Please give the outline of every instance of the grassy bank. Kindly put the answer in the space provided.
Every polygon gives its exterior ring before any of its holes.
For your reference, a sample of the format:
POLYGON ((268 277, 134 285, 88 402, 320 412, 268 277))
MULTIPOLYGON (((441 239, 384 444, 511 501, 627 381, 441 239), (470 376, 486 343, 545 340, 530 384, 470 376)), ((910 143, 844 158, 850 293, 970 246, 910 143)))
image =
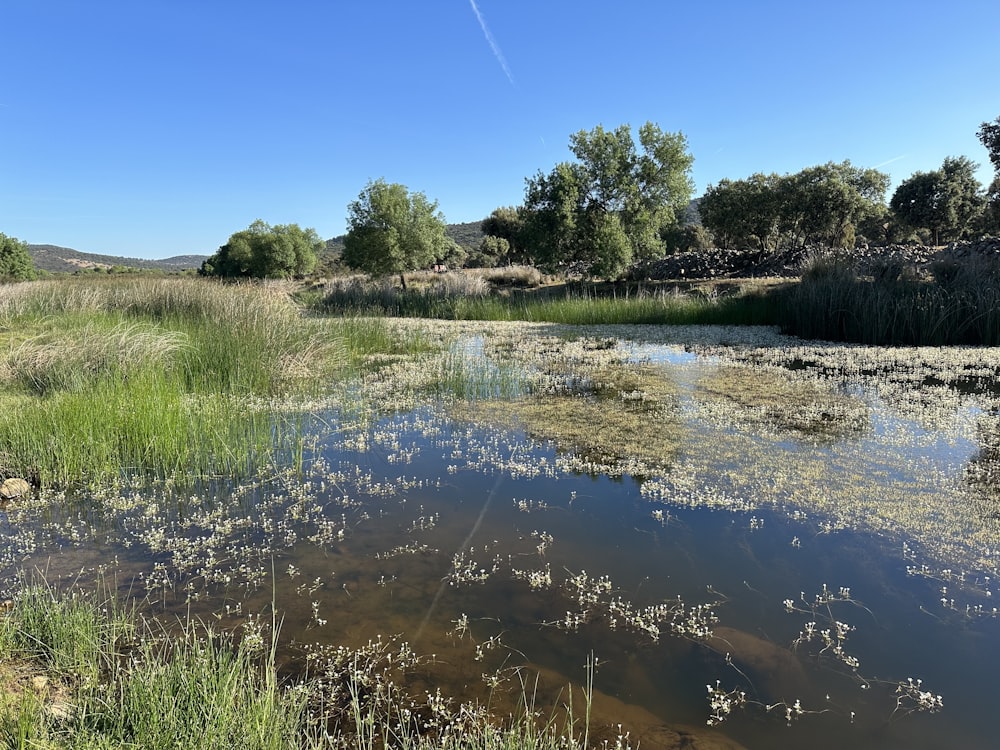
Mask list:
POLYGON ((439 695, 411 696, 398 684, 400 652, 388 651, 381 640, 364 650, 337 649, 316 671, 286 682, 279 677, 275 662, 274 624, 251 619, 240 640, 190 622, 171 635, 117 606, 113 600, 101 601, 76 593, 66 594, 36 583, 25 586, 0 621, 0 745, 15 748, 243 748, 257 750, 340 748, 422 750, 441 749, 524 750, 587 746, 589 700, 584 700, 583 717, 574 722, 571 712, 559 720, 537 716, 527 686, 522 697, 522 711, 497 723, 484 707, 453 704, 439 695))
POLYGON ((822 254, 810 260, 799 279, 766 284, 756 280, 660 286, 564 284, 522 289, 493 288, 477 275, 448 274, 400 289, 387 281, 366 281, 357 277, 330 282, 321 294, 314 294, 309 303, 321 313, 349 313, 465 320, 545 322, 574 325, 627 324, 694 325, 772 325, 798 337, 879 345, 1000 345, 1000 261, 973 255, 961 260, 940 261, 925 268, 885 262, 862 268, 850 260, 822 254))
POLYGON ((244 476, 284 451, 296 452, 297 426, 267 404, 290 393, 319 393, 374 351, 398 351, 421 343, 396 341, 377 320, 306 318, 289 297, 290 288, 277 285, 223 285, 199 279, 41 281, 0 287, 0 472, 1 476, 23 476, 43 486, 98 481, 136 472, 198 476, 244 476))
POLYGON ((319 312, 467 320, 543 322, 576 325, 611 324, 654 324, 677 325, 703 324, 770 325, 778 318, 772 298, 756 284, 735 292, 720 294, 707 284, 703 289, 682 292, 673 287, 618 287, 606 284, 584 285, 563 285, 526 289, 493 289, 478 276, 463 278, 461 274, 453 273, 420 285, 411 284, 405 291, 384 280, 367 281, 357 277, 330 282, 320 295, 314 295, 309 302, 319 312))

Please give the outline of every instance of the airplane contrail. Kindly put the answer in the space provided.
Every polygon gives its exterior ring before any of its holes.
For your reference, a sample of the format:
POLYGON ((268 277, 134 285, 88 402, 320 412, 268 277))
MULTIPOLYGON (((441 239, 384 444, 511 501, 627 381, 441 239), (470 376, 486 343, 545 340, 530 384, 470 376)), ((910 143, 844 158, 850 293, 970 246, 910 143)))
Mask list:
POLYGON ((908 154, 904 154, 890 159, 883 162, 875 166, 874 168, 878 169, 900 160, 906 158, 908 154))
POLYGON ((506 61, 498 45, 492 35, 475 1, 476 0, 469 0, 480 26, 494 55, 512 86, 516 85, 506 61))

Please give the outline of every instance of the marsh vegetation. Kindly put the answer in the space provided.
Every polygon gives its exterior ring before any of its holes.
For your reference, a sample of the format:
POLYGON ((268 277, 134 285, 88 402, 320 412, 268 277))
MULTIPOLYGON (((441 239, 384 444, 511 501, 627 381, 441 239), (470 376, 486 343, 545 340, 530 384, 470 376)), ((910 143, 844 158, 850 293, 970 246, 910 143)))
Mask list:
POLYGON ((15 746, 108 747, 129 743, 264 747, 730 747, 775 745, 925 748, 982 745, 990 735, 989 704, 1000 659, 993 588, 1000 572, 1000 528, 996 487, 999 349, 849 346, 797 339, 760 327, 451 320, 303 315, 285 285, 221 286, 198 280, 120 281, 97 284, 35 283, 1 288, 0 329, 8 354, 0 366, 3 403, 0 472, 30 479, 33 488, 0 508, 6 614, 0 616, 6 690, 0 705, 0 736, 15 746))

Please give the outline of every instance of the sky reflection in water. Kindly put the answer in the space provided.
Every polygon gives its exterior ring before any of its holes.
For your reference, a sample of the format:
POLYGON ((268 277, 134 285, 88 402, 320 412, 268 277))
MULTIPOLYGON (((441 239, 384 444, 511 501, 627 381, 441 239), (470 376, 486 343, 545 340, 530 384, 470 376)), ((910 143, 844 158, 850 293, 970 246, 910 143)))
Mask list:
POLYGON ((671 346, 625 346, 628 358, 660 366, 675 384, 684 438, 670 467, 644 481, 581 471, 572 450, 512 431, 454 421, 433 405, 351 426, 335 411, 315 419, 318 442, 302 477, 272 476, 236 491, 205 486, 194 492, 157 486, 120 497, 72 498, 49 510, 26 508, 5 513, 6 563, 26 552, 28 564, 65 576, 108 564, 123 591, 148 592, 151 611, 164 615, 197 615, 236 628, 274 603, 282 616, 283 664, 291 671, 304 665, 308 643, 362 645, 379 634, 407 641, 421 654, 435 655, 411 674, 409 687, 502 704, 507 691, 520 693, 514 667, 543 671, 550 697, 568 680, 581 681, 588 653, 597 654, 597 691, 617 699, 597 701, 597 721, 632 723, 643 746, 655 746, 658 723, 703 729, 710 714, 706 686, 746 691, 750 704, 727 715, 717 730, 748 747, 879 748, 985 747, 989 744, 995 673, 1000 663, 988 578, 992 551, 977 552, 995 531, 955 504, 965 498, 961 472, 978 447, 972 426, 982 414, 976 402, 960 403, 948 420, 925 424, 850 381, 828 386, 863 405, 864 427, 812 438, 795 426, 766 427, 767 410, 744 399, 734 412, 708 384, 720 362, 671 346), (944 699, 944 709, 931 716, 893 692, 911 676, 944 699), (851 627, 842 643, 802 638, 809 622, 836 632, 837 620, 851 627), (969 525, 969 535, 937 539, 945 523, 969 525), (921 527, 899 513, 908 504, 927 516, 921 527), (736 507, 706 507, 705 497, 737 498, 736 507), (695 635, 702 620, 713 628, 711 639, 695 635), (797 700, 805 713, 784 719, 797 700), (490 674, 508 681, 490 686, 490 674))

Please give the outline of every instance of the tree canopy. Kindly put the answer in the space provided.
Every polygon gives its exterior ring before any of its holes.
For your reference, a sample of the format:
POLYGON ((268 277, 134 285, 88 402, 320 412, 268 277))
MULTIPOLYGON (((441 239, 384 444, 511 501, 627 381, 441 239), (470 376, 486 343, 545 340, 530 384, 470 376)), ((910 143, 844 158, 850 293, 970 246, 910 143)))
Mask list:
POLYGON ((479 259, 482 264, 493 266, 505 263, 522 262, 528 259, 525 249, 524 241, 525 211, 524 207, 504 206, 495 209, 481 224, 481 229, 484 236, 479 247, 479 259))
POLYGON ((527 181, 523 214, 523 240, 535 264, 550 269, 581 262, 592 276, 615 277, 634 260, 661 257, 666 250, 662 237, 664 230, 676 224, 689 201, 694 187, 689 174, 693 163, 684 135, 665 132, 649 121, 638 129, 638 149, 627 124, 610 131, 601 126, 571 135, 570 147, 578 161, 560 163, 547 175, 540 172, 527 181))
POLYGON ((296 224, 271 226, 261 220, 256 220, 247 229, 234 233, 216 253, 204 261, 199 272, 203 275, 231 278, 241 277, 258 278, 286 278, 309 274, 317 263, 317 254, 326 246, 313 228, 303 229, 296 224))
POLYGON ((21 281, 34 280, 37 275, 29 252, 27 243, 0 233, 0 280, 7 281, 21 281))
POLYGON ((976 164, 964 156, 946 158, 940 169, 929 172, 917 172, 899 185, 892 197, 890 207, 899 220, 913 229, 925 229, 931 231, 933 244, 965 238, 981 217, 985 204, 982 188, 975 176, 976 164))
POLYGON ((990 160, 999 177, 1000 175, 1000 116, 992 122, 985 122, 981 124, 980 128, 977 132, 977 136, 989 153, 990 160))
POLYGON ((376 276, 398 274, 405 290, 405 272, 429 267, 444 260, 452 250, 454 243, 449 241, 445 234, 446 226, 443 214, 437 211, 437 203, 428 200, 423 193, 417 192, 411 194, 405 186, 380 179, 366 185, 357 199, 348 205, 348 231, 344 241, 343 261, 347 266, 376 276))
POLYGON ((885 210, 885 196, 890 180, 889 176, 874 169, 859 168, 846 161, 809 167, 794 174, 781 175, 757 173, 744 180, 723 180, 708 189, 699 202, 699 210, 704 226, 712 231, 722 246, 739 248, 753 246, 762 251, 788 246, 795 247, 816 244, 831 246, 853 246, 857 226, 883 214, 885 210))

